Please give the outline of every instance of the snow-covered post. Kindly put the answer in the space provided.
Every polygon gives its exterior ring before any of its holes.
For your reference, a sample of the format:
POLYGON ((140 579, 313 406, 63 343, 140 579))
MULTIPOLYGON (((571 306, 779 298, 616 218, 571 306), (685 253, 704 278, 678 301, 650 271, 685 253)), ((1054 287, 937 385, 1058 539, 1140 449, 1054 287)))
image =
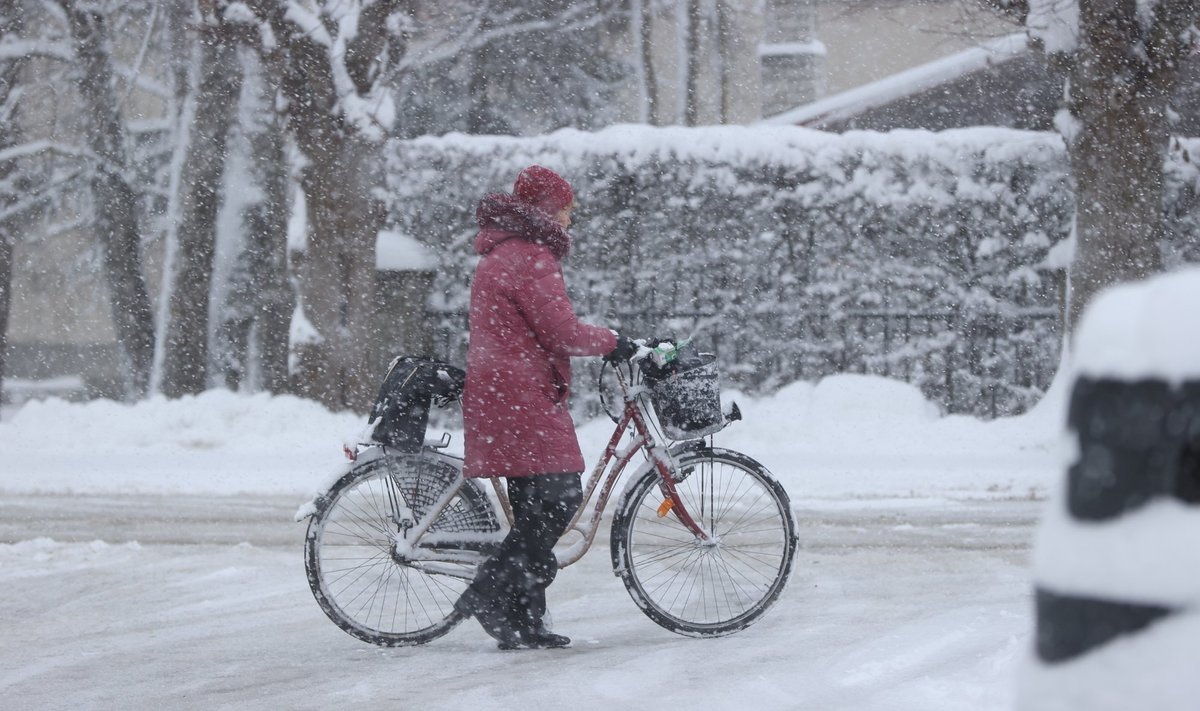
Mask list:
POLYGON ((816 4, 808 0, 789 3, 773 3, 769 10, 769 14, 758 51, 761 70, 761 109, 764 115, 770 116, 820 98, 826 47, 817 37, 816 4))
POLYGON ((1074 449, 1064 492, 1043 521, 1034 556, 1036 591, 1036 658, 1023 675, 1018 706, 1023 711, 1062 709, 1195 709, 1200 702, 1200 679, 1195 664, 1200 654, 1200 269, 1189 269, 1103 292, 1087 309, 1074 337, 1074 381, 1067 422, 1074 449))

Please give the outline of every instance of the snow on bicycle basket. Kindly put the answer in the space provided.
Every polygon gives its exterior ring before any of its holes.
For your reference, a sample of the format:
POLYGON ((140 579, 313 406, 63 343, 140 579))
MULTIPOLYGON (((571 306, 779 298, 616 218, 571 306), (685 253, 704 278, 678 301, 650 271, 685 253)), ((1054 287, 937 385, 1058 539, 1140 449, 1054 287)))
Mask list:
POLYGON ((720 403, 719 375, 714 354, 700 352, 686 344, 679 347, 673 360, 661 366, 649 361, 642 364, 644 382, 650 393, 650 399, 664 433, 673 440, 699 439, 722 429, 728 422, 720 403))

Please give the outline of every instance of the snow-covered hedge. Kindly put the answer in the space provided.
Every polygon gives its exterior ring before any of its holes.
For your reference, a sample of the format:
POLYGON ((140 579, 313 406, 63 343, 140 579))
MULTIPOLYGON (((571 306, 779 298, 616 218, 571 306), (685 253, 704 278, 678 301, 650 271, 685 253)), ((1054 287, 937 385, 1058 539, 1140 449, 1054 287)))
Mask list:
MULTIPOLYGON (((1020 411, 1038 397, 1057 365, 1058 282, 1039 266, 1069 231, 1071 196, 1063 146, 1058 136, 998 129, 952 131, 830 134, 789 127, 660 128, 617 126, 593 134, 567 130, 536 138, 443 136, 394 143, 389 152, 390 219, 395 228, 435 248, 442 260, 432 307, 441 315, 448 355, 459 358, 472 255, 474 204, 487 191, 506 190, 521 167, 538 162, 559 171, 574 184, 578 205, 567 278, 582 315, 627 331, 691 334, 720 353, 725 375, 752 392, 845 370, 905 377, 951 410, 990 415, 1020 411)), ((1178 157, 1172 171, 1172 212, 1193 225, 1195 171, 1178 157)))

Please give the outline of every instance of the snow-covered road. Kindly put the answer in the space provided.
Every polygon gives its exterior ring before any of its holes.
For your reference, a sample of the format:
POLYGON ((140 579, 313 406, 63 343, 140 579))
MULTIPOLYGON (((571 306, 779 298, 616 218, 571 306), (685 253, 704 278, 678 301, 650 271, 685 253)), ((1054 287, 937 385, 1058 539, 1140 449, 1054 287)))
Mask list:
POLYGON ((575 638, 573 649, 503 653, 471 622, 423 648, 378 649, 352 639, 324 618, 307 589, 301 557, 303 526, 290 521, 298 501, 292 497, 14 495, 0 500, 0 584, 6 613, 0 619, 0 696, 6 709, 234 708, 239 709, 316 709, 361 704, 384 708, 439 709, 784 709, 916 711, 1005 709, 1012 703, 1014 674, 1031 637, 1028 550, 1042 503, 1025 500, 878 499, 794 501, 802 546, 791 583, 774 609, 758 624, 732 637, 709 640, 681 638, 654 625, 638 611, 609 567, 606 538, 578 564, 566 570, 550 590, 556 629, 575 638))

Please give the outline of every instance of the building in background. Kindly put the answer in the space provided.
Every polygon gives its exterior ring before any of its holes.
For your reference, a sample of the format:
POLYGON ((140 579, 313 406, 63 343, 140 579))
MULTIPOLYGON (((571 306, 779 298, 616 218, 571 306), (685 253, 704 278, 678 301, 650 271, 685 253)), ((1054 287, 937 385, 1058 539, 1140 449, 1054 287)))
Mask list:
POLYGON ((1026 34, 1020 33, 997 39, 797 107, 765 119, 769 124, 796 125, 830 131, 915 129, 938 130, 984 125, 1002 126, 1026 130, 1044 131, 1053 129, 1053 118, 1060 105, 1065 74, 1061 69, 1050 66, 1042 55, 1028 48, 1026 34))
POLYGON ((766 5, 764 33, 759 48, 762 82, 761 103, 763 116, 772 116, 817 99, 823 95, 827 82, 826 67, 827 45, 818 38, 817 0, 775 0, 766 5))
MULTIPOLYGON (((1005 19, 981 0, 816 0, 816 33, 826 49, 823 65, 823 92, 818 98, 837 94, 986 43, 991 40, 1023 30, 1015 21, 1005 19)), ((788 0, 772 0, 774 5, 788 0)))

